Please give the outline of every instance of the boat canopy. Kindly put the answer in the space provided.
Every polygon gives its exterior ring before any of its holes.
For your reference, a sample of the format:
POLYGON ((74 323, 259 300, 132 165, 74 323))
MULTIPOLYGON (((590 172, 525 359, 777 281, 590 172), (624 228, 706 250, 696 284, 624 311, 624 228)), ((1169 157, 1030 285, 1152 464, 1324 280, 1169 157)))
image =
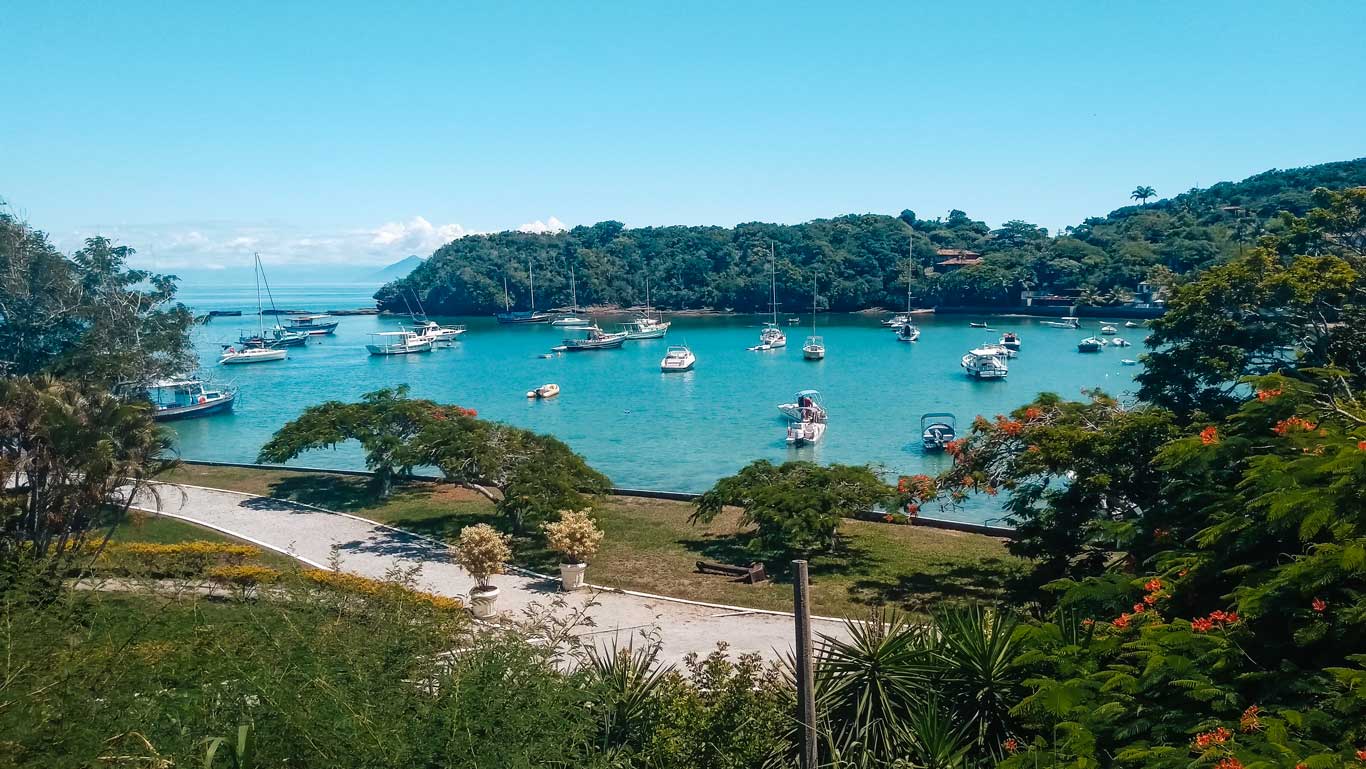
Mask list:
POLYGON ((158 380, 148 386, 153 389, 172 389, 194 387, 203 385, 201 380, 193 379, 169 379, 165 380, 158 380))
POLYGON ((921 420, 922 429, 928 426, 931 420, 946 420, 951 424, 956 422, 956 418, 954 414, 947 412, 930 412, 922 415, 921 420))

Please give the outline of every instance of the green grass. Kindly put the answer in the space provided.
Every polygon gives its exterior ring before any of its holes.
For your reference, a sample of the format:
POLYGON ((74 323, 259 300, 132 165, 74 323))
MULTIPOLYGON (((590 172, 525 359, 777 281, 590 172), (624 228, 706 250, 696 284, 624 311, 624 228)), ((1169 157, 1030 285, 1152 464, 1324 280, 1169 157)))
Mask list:
MULTIPOLYGON (((811 559, 813 610, 830 616, 857 616, 884 605, 918 612, 945 600, 994 599, 1002 595, 1008 581, 1022 571, 1026 563, 1008 554, 1002 541, 985 536, 926 528, 847 520, 841 526, 843 541, 840 551, 811 559)), ((699 574, 694 567, 698 559, 745 565, 754 559, 745 548, 747 533, 738 527, 738 511, 728 511, 708 526, 693 526, 686 521, 693 508, 687 503, 611 496, 596 505, 593 512, 606 534, 601 552, 590 563, 588 578, 597 584, 695 600, 777 610, 791 610, 793 596, 786 563, 765 562, 772 581, 757 585, 735 584, 723 576, 699 574)), ((363 516, 449 542, 465 526, 483 522, 506 529, 490 502, 475 493, 452 485, 416 482, 401 485, 388 500, 375 500, 360 477, 185 465, 165 480, 281 497, 363 516)), ((558 559, 542 547, 536 536, 515 537, 515 563, 543 573, 556 573, 558 559)))

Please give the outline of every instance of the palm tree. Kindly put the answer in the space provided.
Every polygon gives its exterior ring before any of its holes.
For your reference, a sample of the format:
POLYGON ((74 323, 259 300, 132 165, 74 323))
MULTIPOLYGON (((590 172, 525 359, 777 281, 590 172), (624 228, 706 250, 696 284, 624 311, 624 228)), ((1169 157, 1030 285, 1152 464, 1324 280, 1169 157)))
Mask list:
POLYGON ((1150 198, 1155 197, 1156 193, 1154 188, 1146 185, 1136 187, 1131 194, 1131 198, 1139 201, 1146 206, 1146 200, 1150 198))

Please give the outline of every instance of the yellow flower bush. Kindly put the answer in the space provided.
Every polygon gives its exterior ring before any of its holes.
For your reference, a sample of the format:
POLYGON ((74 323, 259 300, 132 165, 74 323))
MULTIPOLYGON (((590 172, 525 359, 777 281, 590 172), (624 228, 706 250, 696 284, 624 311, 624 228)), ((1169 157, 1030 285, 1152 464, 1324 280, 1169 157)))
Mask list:
POLYGON ((227 565, 212 567, 206 572, 205 576, 212 581, 228 585, 243 587, 249 587, 277 582, 284 576, 277 570, 269 567, 251 564, 227 565))
POLYGON ((396 583, 372 579, 353 574, 322 569, 310 569, 302 572, 302 576, 307 580, 317 585, 343 592, 364 595, 373 597, 396 592, 406 597, 440 610, 460 610, 464 604, 458 599, 412 589, 396 583))
POLYGON ((204 541, 193 541, 173 544, 143 543, 111 543, 100 557, 100 567, 121 574, 139 574, 151 576, 192 576, 205 574, 212 568, 222 566, 239 566, 262 555, 262 550, 254 546, 204 541))
POLYGON ((562 555, 566 563, 584 563, 598 551, 604 535, 591 518, 588 511, 561 510, 559 521, 546 523, 542 525, 550 549, 562 555))

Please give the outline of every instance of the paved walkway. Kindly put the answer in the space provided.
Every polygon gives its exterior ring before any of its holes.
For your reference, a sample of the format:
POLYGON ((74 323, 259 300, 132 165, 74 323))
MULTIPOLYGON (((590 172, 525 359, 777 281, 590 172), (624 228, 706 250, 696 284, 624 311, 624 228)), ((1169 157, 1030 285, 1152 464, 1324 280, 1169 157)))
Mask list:
MULTIPOLYGON (((139 498, 137 508, 197 523, 294 557, 319 568, 329 568, 335 548, 341 570, 380 579, 395 568, 422 567, 417 579, 421 588, 437 594, 464 597, 475 583, 454 561, 448 548, 440 542, 352 516, 272 498, 216 489, 165 484, 158 486, 160 499, 139 498)), ((731 607, 709 606, 621 591, 582 591, 565 595, 568 605, 579 609, 591 599, 598 603, 587 611, 594 624, 580 631, 600 644, 641 645, 642 632, 655 632, 662 641, 660 656, 662 662, 678 662, 691 651, 704 655, 714 650, 718 641, 728 642, 731 653, 758 652, 771 659, 786 654, 792 649, 794 632, 792 616, 731 607)), ((515 573, 495 576, 491 581, 500 588, 499 610, 516 615, 533 603, 549 605, 559 591, 558 577, 552 580, 515 573)), ((832 620, 816 620, 815 632, 842 636, 843 624, 832 620)))

